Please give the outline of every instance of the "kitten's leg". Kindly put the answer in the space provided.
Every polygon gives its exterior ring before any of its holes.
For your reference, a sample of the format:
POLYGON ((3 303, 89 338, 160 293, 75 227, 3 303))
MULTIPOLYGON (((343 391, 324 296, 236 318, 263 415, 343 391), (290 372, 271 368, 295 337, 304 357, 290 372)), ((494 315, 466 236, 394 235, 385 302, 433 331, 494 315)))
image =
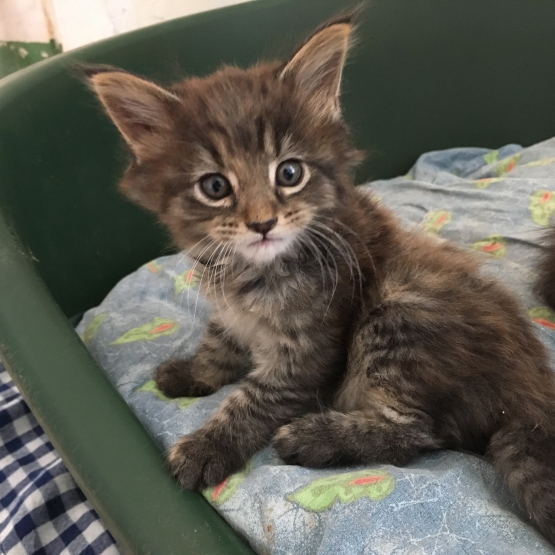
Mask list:
POLYGON ((248 352, 241 347, 221 326, 214 322, 210 322, 206 330, 198 350, 192 358, 186 360, 182 359, 172 359, 161 364, 156 370, 155 379, 158 389, 168 397, 192 397, 209 395, 215 392, 222 386, 236 381, 242 373, 246 372, 251 364, 248 352))
POLYGON ((286 463, 312 467, 322 467, 357 464, 387 464, 404 465, 424 452, 442 447, 442 442, 434 435, 431 419, 420 411, 400 410, 377 404, 367 409, 345 413, 331 411, 310 414, 298 419, 279 429, 272 443, 281 457, 286 463))
POLYGON ((326 363, 333 362, 338 355, 324 347, 302 353, 301 345, 306 345, 307 341, 298 341, 297 350, 285 348, 271 354, 265 353, 261 361, 243 381, 241 387, 227 398, 203 427, 192 434, 181 438, 169 451, 169 462, 171 470, 185 488, 197 490, 209 486, 215 486, 231 474, 240 470, 253 454, 268 444, 279 427, 302 415, 318 409, 317 393, 326 379, 326 363), (299 367, 303 369, 302 373, 294 369, 299 367))

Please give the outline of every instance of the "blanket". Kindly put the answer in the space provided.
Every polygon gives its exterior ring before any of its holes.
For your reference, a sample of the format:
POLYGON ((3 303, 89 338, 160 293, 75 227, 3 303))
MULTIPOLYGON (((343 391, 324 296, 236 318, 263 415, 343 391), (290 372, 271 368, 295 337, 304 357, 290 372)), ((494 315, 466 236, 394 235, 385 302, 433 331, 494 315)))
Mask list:
POLYGON ((10 378, 4 367, 0 362, 0 553, 4 555, 119 555, 114 540, 72 477, 10 378))

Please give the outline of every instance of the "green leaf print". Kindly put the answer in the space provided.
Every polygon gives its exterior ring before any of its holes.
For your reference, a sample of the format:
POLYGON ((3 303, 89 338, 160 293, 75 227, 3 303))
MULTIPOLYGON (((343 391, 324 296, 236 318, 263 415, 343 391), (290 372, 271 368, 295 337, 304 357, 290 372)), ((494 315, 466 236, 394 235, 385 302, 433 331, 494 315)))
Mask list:
POLYGON ((546 166, 555 162, 555 157, 549 157, 551 158, 547 158, 541 159, 524 164, 522 167, 546 166))
POLYGON ((108 313, 102 313, 96 315, 89 323, 82 337, 84 343, 87 344, 95 337, 101 325, 105 319, 108 313))
POLYGON ((532 220, 537 224, 543 226, 547 226, 551 216, 555 210, 555 191, 539 190, 534 193, 531 197, 529 207, 532 220))
POLYGON ((452 214, 450 211, 442 210, 436 210, 428 213, 425 218, 421 226, 425 231, 432 233, 437 234, 442 227, 450 222, 452 218, 452 214))
POLYGON ((502 258, 506 253, 506 242, 505 238, 499 235, 491 235, 486 238, 479 240, 472 244, 472 248, 491 255, 497 258, 502 258))
POLYGON ((174 288, 176 296, 184 290, 192 288, 196 286, 199 282, 199 276, 195 271, 191 269, 183 272, 177 275, 175 279, 174 288))
POLYGON ((153 394, 160 400, 170 402, 177 402, 178 408, 183 409, 188 407, 197 402, 200 399, 197 397, 185 397, 177 398, 173 399, 166 396, 157 388, 154 380, 148 380, 144 385, 140 387, 137 391, 144 392, 149 392, 153 394))
POLYGON ((148 322, 141 326, 136 328, 132 328, 110 344, 117 345, 138 341, 150 340, 155 339, 161 336, 172 335, 179 329, 179 324, 172 320, 159 317, 155 317, 152 321, 148 322))
POLYGON ((375 470, 363 470, 361 471, 339 474, 316 480, 293 494, 289 495, 287 499, 296 503, 306 510, 313 512, 321 512, 329 509, 338 501, 344 504, 350 503, 365 497, 373 501, 378 501, 384 499, 394 490, 395 482, 393 477, 385 471, 375 470))
POLYGON ((504 159, 494 168, 495 173, 499 176, 511 172, 515 167, 522 155, 519 153, 504 159))
POLYGON ((541 325, 555 331, 555 313, 550 308, 543 306, 538 306, 540 307, 535 307, 529 310, 529 314, 533 321, 540 325, 541 325))
POLYGON ((496 177, 498 178, 485 178, 474 181, 474 185, 479 189, 483 189, 487 188, 490 184, 504 181, 504 178, 496 177))
POLYGON ((222 483, 214 487, 205 489, 202 494, 208 501, 215 505, 220 506, 231 498, 252 468, 252 461, 249 461, 243 470, 226 478, 222 483))
POLYGON ((158 273, 162 268, 162 266, 155 260, 150 262, 145 265, 146 268, 153 273, 158 273))
POLYGON ((498 159, 499 151, 495 150, 485 155, 484 154, 483 158, 487 165, 495 163, 498 159))

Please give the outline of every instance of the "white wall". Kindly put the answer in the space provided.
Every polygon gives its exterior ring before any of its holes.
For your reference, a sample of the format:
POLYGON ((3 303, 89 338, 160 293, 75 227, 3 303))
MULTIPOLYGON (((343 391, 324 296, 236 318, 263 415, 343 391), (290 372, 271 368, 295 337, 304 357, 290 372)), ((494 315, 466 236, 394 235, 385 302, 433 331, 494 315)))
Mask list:
POLYGON ((174 18, 243 2, 250 0, 0 0, 0 41, 46 42, 53 37, 60 43, 65 51, 124 32, 174 18))
POLYGON ((48 23, 43 0, 0 0, 0 41, 37 42, 47 42, 54 36, 51 27, 48 23))

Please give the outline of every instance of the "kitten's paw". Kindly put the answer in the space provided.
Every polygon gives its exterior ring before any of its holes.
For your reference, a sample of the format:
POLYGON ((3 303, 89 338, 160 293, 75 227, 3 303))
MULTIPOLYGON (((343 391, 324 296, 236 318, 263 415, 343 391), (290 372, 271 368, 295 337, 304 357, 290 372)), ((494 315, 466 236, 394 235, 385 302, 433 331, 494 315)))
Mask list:
POLYGON ((336 453, 327 436, 325 423, 321 415, 308 415, 279 428, 273 439, 272 444, 282 460, 288 464, 317 468, 328 467, 341 462, 336 459, 336 453))
POLYGON ((209 395, 215 391, 213 388, 193 378, 191 371, 192 367, 192 360, 175 359, 171 359, 158 366, 155 372, 154 377, 157 388, 165 395, 170 398, 185 397, 196 397, 209 395))
POLYGON ((194 434, 181 438, 170 450, 168 454, 168 461, 172 473, 185 489, 197 491, 220 484, 224 480, 230 475, 242 469, 244 462, 240 457, 234 455, 231 450, 227 449, 199 434, 194 434))

